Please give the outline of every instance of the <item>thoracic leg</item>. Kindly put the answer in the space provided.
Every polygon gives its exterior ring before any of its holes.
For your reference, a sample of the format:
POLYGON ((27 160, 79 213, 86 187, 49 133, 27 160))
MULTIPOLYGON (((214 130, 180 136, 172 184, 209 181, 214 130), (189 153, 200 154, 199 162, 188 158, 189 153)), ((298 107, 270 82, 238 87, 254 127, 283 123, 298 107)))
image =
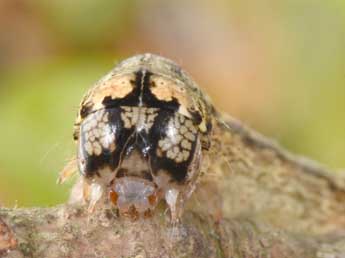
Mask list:
POLYGON ((174 188, 170 188, 172 189, 168 189, 165 193, 165 200, 169 207, 171 216, 171 221, 173 224, 178 223, 182 214, 183 207, 183 200, 181 199, 182 197, 180 191, 174 188))
POLYGON ((102 198, 104 191, 102 185, 96 183, 92 183, 90 186, 89 194, 90 192, 89 201, 89 205, 88 210, 89 212, 93 212, 98 201, 102 198))

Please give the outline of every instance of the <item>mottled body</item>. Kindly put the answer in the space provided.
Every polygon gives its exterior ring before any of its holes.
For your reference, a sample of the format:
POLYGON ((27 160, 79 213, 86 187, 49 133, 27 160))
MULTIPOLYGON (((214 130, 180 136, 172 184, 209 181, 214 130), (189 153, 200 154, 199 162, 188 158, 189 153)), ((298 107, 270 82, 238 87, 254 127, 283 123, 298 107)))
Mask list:
POLYGON ((120 63, 108 74, 94 85, 83 98, 75 125, 74 137, 78 145, 77 161, 80 172, 84 179, 84 198, 90 202, 91 210, 103 196, 109 196, 109 200, 116 205, 123 214, 138 214, 151 212, 161 199, 165 199, 170 209, 173 221, 178 220, 184 203, 189 197, 195 187, 199 173, 203 155, 208 151, 210 144, 209 140, 212 126, 211 119, 211 106, 196 84, 173 62, 164 58, 150 54, 145 54, 130 58, 120 63))

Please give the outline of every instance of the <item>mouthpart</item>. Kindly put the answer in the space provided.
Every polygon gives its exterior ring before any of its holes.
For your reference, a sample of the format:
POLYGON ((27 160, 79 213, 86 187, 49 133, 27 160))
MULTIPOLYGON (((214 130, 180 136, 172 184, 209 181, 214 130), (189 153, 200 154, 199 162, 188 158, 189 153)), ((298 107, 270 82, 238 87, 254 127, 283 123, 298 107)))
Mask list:
POLYGON ((153 182, 146 179, 135 177, 130 177, 126 177, 116 178, 111 186, 109 194, 109 198, 112 203, 119 209, 120 214, 127 214, 136 217, 140 214, 148 214, 152 212, 160 199, 159 194, 159 190, 157 186, 153 182))

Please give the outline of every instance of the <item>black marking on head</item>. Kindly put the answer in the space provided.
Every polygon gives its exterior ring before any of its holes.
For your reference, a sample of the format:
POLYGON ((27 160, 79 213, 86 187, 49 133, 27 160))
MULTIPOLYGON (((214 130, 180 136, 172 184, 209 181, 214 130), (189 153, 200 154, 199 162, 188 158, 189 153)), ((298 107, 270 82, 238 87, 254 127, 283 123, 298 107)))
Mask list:
POLYGON ((152 94, 151 89, 152 83, 150 79, 151 75, 153 74, 149 71, 145 71, 145 76, 143 80, 144 85, 142 95, 143 93, 143 101, 146 106, 164 109, 168 109, 174 111, 178 110, 178 109, 180 105, 177 100, 178 99, 174 98, 170 101, 165 101, 157 99, 155 95, 152 94))
POLYGON ((194 124, 198 125, 202 122, 202 118, 201 114, 197 111, 191 112, 190 110, 191 116, 192 114, 192 119, 194 124))
POLYGON ((126 96, 122 98, 118 98, 112 99, 111 96, 105 96, 102 102, 102 103, 105 107, 106 108, 114 108, 122 106, 138 106, 139 104, 139 97, 141 93, 140 87, 141 79, 141 75, 137 73, 136 72, 135 81, 131 81, 131 82, 134 86, 133 90, 126 96))
POLYGON ((150 71, 139 69, 135 74, 134 88, 133 91, 123 98, 119 98, 113 99, 109 96, 104 97, 102 104, 107 108, 112 108, 122 106, 140 106, 140 97, 142 100, 142 105, 148 107, 152 107, 165 109, 176 110, 180 107, 179 106, 178 100, 174 98, 170 101, 166 101, 158 100, 152 93, 150 89, 151 84, 150 79, 152 74, 150 71))

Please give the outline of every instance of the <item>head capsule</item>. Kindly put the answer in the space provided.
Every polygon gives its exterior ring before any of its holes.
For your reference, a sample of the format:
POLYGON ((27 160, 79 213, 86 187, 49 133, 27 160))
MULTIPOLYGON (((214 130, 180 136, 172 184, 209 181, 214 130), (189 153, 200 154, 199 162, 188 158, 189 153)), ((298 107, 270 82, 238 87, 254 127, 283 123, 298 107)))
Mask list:
POLYGON ((154 208, 160 198, 165 198, 170 207, 171 200, 175 198, 175 206, 178 199, 190 194, 198 174, 203 150, 207 150, 208 142, 208 135, 211 129, 208 104, 197 86, 179 67, 169 60, 154 55, 146 54, 128 59, 118 65, 92 88, 83 99, 76 124, 75 137, 78 143, 78 150, 79 170, 84 177, 98 183, 110 191, 110 200, 124 213, 135 211, 141 213, 154 208), (181 196, 172 198, 172 189, 181 196))

